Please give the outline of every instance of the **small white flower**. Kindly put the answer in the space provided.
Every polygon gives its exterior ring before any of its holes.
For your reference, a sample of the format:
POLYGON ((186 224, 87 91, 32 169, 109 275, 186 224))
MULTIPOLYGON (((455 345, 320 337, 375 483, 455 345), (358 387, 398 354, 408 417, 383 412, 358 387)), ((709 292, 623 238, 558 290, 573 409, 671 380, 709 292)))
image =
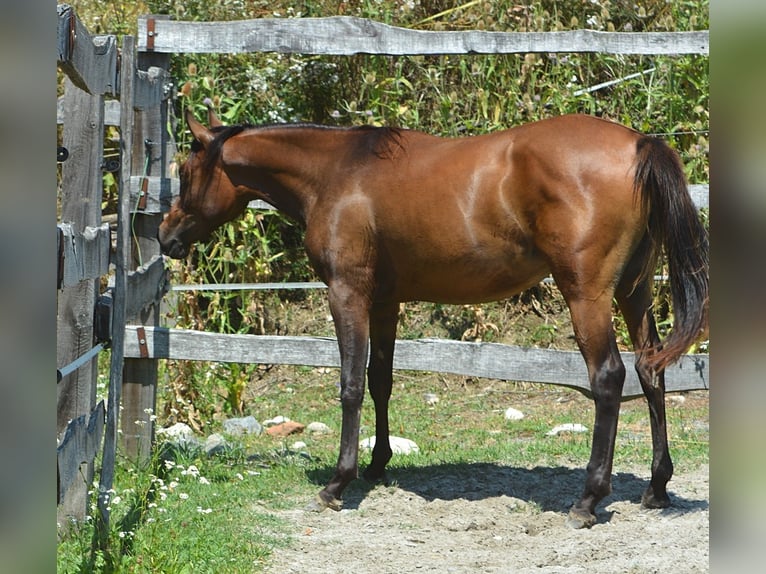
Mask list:
POLYGON ((199 483, 201 484, 208 485, 211 483, 205 477, 201 476, 199 478, 199 483))
POLYGON ((182 471, 181 475, 190 475, 195 477, 199 476, 199 472, 198 468, 194 465, 190 465, 186 470, 182 471))
POLYGON ((189 495, 186 493, 179 493, 179 497, 180 499, 185 500, 189 498, 189 495))

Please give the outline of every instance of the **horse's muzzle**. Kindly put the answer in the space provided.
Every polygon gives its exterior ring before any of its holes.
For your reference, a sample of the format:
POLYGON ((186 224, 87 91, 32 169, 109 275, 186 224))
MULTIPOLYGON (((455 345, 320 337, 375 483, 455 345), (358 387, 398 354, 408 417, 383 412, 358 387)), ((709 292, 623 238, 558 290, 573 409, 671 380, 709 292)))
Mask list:
POLYGON ((186 245, 176 237, 169 237, 163 233, 162 226, 158 231, 158 240, 162 254, 166 255, 174 259, 180 259, 185 258, 189 251, 189 247, 186 245))

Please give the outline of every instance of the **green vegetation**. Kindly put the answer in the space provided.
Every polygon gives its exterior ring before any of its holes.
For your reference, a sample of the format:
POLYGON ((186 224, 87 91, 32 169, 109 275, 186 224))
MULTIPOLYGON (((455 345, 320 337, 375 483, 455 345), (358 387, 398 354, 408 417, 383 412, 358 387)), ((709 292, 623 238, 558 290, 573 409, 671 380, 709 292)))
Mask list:
MULTIPOLYGON (((302 434, 297 438, 278 439, 265 435, 233 440, 233 446, 223 453, 209 458, 196 449, 162 450, 150 468, 138 468, 123 460, 119 466, 111 505, 113 524, 108 552, 91 550, 92 525, 86 524, 59 544, 59 572, 222 572, 241 573, 258 571, 274 548, 287 542, 287 526, 275 513, 304 506, 328 480, 336 462, 340 420, 336 369, 273 367, 255 372, 245 396, 253 413, 260 420, 279 414, 304 423, 323 421, 333 430, 329 435, 302 434), (295 439, 306 443, 306 448, 292 449, 295 439)), ((530 469, 537 467, 582 467, 590 453, 590 433, 545 436, 554 425, 576 422, 592 427, 592 402, 577 392, 546 386, 441 376, 421 373, 396 372, 391 407, 391 433, 413 439, 421 449, 417 455, 394 457, 389 466, 389 478, 420 476, 426 481, 429 469, 441 467, 468 473, 472 464, 487 463, 530 469), (522 421, 506 421, 503 413, 510 405, 526 413, 522 421), (439 399, 433 406, 423 399, 425 393, 435 393, 439 399)), ((708 462, 707 394, 687 393, 685 403, 668 402, 670 442, 678 474, 708 462)), ((648 472, 652 452, 645 401, 637 400, 623 403, 615 461, 615 472, 648 472)), ((362 438, 374 434, 374 411, 370 400, 363 405, 362 438)), ((360 496, 371 487, 362 480, 350 485, 349 496, 360 496)), ((369 463, 369 454, 362 453, 362 465, 369 463)))
MULTIPOLYGON (((171 72, 177 89, 170 126, 183 158, 191 139, 180 119, 182 108, 191 107, 202 117, 208 97, 224 122, 232 124, 304 121, 340 125, 395 125, 447 136, 478 134, 565 113, 582 112, 611 118, 648 133, 661 134, 681 153, 691 183, 708 182, 709 112, 708 58, 699 56, 618 56, 587 54, 399 57, 368 56, 328 57, 275 54, 229 55, 174 55, 171 72), (610 86, 590 91, 591 86, 622 79, 610 86)), ((198 431, 213 432, 225 414, 253 414, 260 419, 282 414, 300 422, 323 421, 336 431, 323 437, 304 436, 309 458, 289 451, 289 443, 260 435, 210 460, 191 450, 156 462, 140 469, 123 460, 116 476, 109 549, 91 550, 92 524, 84 524, 59 544, 59 572, 253 572, 284 539, 282 526, 269 510, 303 505, 328 477, 335 463, 340 419, 335 370, 180 362, 168 362, 161 367, 162 394, 158 399, 158 423, 186 422, 198 431)), ((651 31, 708 29, 708 0, 623 2, 570 0, 512 1, 381 0, 289 2, 258 0, 74 0, 70 2, 91 33, 134 34, 138 14, 161 13, 188 20, 352 15, 417 29, 469 29, 539 31, 578 29, 651 31)), ((421 445, 420 455, 392 460, 392 476, 399 469, 486 461, 528 467, 539 465, 583 465, 589 455, 590 433, 551 440, 543 435, 552 425, 571 421, 591 425, 592 403, 576 393, 540 386, 396 372, 391 424, 392 434, 404 434, 421 445), (512 405, 528 413, 523 422, 505 422, 502 410, 512 405), (437 392, 441 401, 430 407, 422 400, 423 392, 437 392)), ((187 260, 174 265, 173 283, 220 283, 315 280, 302 251, 302 229, 275 212, 248 212, 242 219, 221 228, 208 243, 196 246, 187 260)), ((431 336, 487 340, 545 347, 573 348, 567 310, 556 289, 542 285, 508 301, 483 306, 409 305, 401 311, 400 337, 431 336)), ((180 292, 168 322, 182 327, 230 333, 332 335, 323 292, 180 292)), ((707 401, 699 400, 693 408, 669 406, 672 452, 679 470, 707 461, 707 401)), ((645 402, 624 403, 615 468, 648 467, 651 451, 645 402)), ((362 420, 368 437, 374 424, 371 401, 366 401, 362 420)), ((115 182, 106 175, 105 209, 113 209, 115 182)), ((621 346, 630 344, 620 319, 615 322, 621 346)), ((668 306, 657 304, 661 323, 669 324, 668 306)), ((660 287, 658 302, 668 297, 660 287)))

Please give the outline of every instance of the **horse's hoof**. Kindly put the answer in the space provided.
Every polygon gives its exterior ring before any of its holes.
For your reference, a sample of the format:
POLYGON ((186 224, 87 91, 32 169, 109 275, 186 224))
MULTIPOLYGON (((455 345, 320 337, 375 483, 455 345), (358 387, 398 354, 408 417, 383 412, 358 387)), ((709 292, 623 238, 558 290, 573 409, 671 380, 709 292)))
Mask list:
POLYGON ((649 509, 660 509, 667 508, 672 504, 669 497, 666 492, 661 495, 656 495, 650 486, 642 495, 642 507, 649 509))
POLYGON ((329 501, 324 500, 319 494, 314 499, 306 505, 305 510, 308 512, 312 512, 319 513, 328 508, 335 511, 340 511, 343 506, 343 501, 335 498, 333 498, 329 501))
POLYGON ((379 474, 377 473, 370 472, 369 467, 362 475, 365 481, 373 485, 377 484, 381 484, 388 485, 389 483, 387 475, 385 471, 379 474))
POLYGON ((589 512, 581 509, 572 508, 569 512, 566 524, 573 529, 591 528, 597 521, 596 517, 589 512))

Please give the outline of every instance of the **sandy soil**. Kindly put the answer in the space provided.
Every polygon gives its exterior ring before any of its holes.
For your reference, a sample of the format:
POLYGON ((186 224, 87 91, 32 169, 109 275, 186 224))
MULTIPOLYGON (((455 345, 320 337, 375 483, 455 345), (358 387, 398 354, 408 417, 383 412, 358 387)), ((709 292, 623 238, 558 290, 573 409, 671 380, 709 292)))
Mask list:
POLYGON ((613 493, 597 507, 598 524, 587 530, 574 530, 565 525, 567 510, 578 495, 585 475, 583 469, 561 467, 524 469, 488 464, 396 470, 392 485, 371 487, 358 480, 345 491, 345 508, 340 512, 311 513, 296 509, 278 514, 292 526, 292 542, 288 548, 277 549, 267 572, 271 574, 302 573, 398 574, 416 572, 463 573, 665 573, 681 574, 708 572, 709 514, 708 465, 674 476, 668 488, 674 506, 665 510, 647 510, 640 508, 640 495, 647 483, 648 471, 618 472, 613 479, 613 493))

